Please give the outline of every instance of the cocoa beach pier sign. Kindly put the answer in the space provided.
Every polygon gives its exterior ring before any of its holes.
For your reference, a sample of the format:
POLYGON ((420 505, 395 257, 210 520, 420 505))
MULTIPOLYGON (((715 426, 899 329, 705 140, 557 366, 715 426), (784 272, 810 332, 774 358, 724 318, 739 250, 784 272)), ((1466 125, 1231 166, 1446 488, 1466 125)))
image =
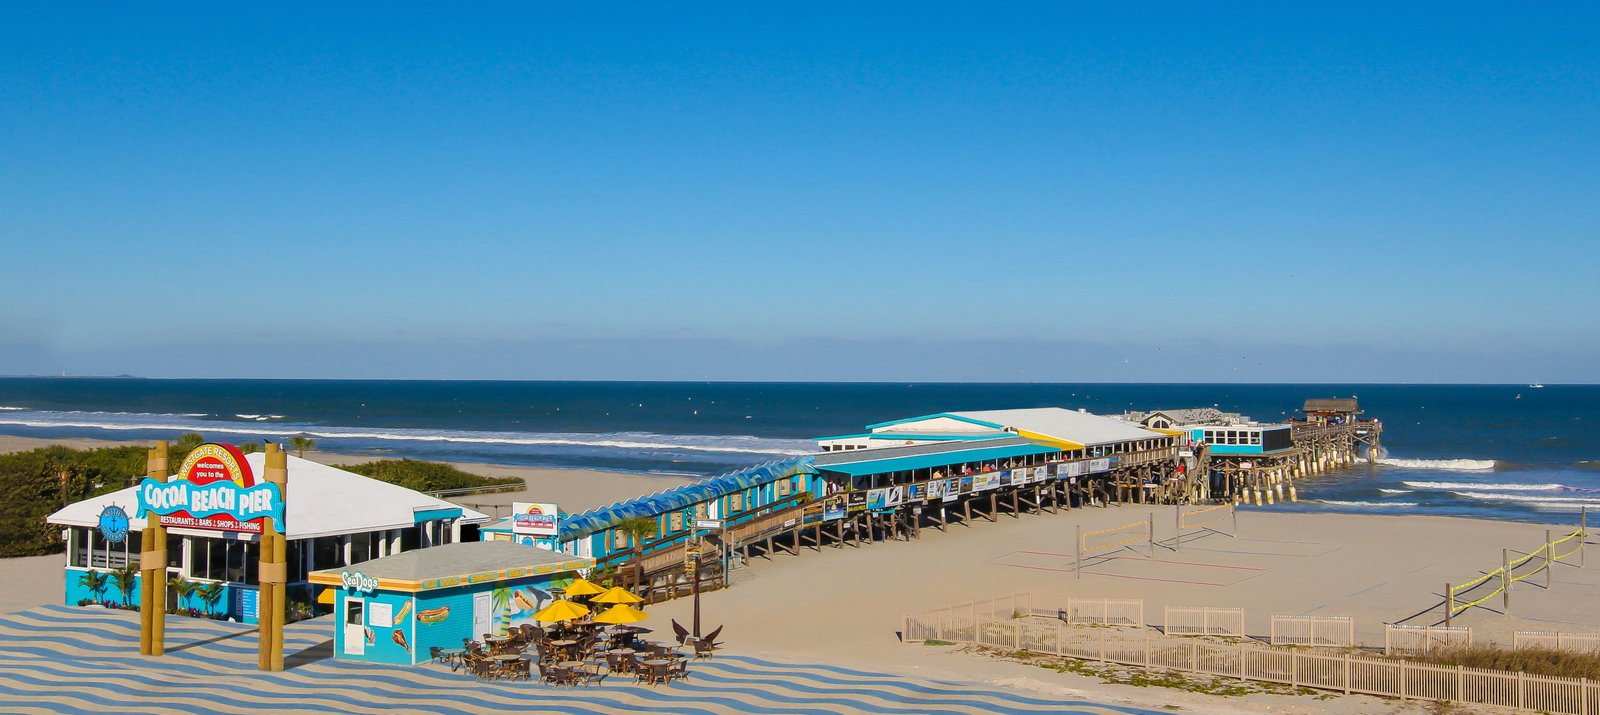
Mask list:
POLYGON ((265 518, 273 518, 274 531, 284 533, 283 498, 278 486, 270 482, 257 480, 243 454, 234 445, 209 443, 195 448, 186 457, 174 480, 164 482, 149 478, 142 480, 138 492, 138 514, 157 514, 161 526, 169 527, 227 531, 262 534, 265 518))

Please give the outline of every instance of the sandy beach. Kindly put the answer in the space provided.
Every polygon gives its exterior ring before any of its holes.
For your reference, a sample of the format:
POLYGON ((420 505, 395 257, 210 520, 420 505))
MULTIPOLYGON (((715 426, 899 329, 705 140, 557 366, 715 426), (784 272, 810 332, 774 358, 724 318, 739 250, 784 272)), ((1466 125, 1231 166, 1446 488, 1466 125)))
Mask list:
MULTIPOLYGON (((1238 509, 1236 536, 1229 521, 1214 525, 1218 531, 1191 531, 1176 545, 1173 507, 1127 505, 1000 518, 921 532, 923 538, 760 557, 733 573, 734 588, 703 595, 702 618, 705 629, 721 626, 731 653, 869 668, 938 679, 986 682, 1040 693, 1075 695, 1148 707, 1174 705, 1189 713, 1282 712, 1325 713, 1421 712, 1415 706, 1357 697, 1328 700, 1272 695, 1220 698, 1164 688, 1134 688, 943 647, 902 644, 899 635, 904 615, 961 602, 1017 593, 1144 599, 1147 623, 1160 625, 1164 606, 1224 606, 1245 608, 1247 632, 1264 636, 1273 613, 1353 616, 1359 641, 1381 645, 1384 622, 1436 623, 1445 582, 1460 583, 1498 565, 1502 549, 1532 551, 1544 542, 1547 527, 1560 535, 1571 531, 1577 519, 1546 525, 1436 517, 1286 513, 1266 507, 1238 509), (1140 540, 1090 561, 1081 579, 1074 576, 1072 546, 1079 527, 1094 531, 1147 519, 1156 524, 1156 545, 1140 540)), ((1513 630, 1600 631, 1600 567, 1580 568, 1576 559, 1558 564, 1547 589, 1541 577, 1515 586, 1510 614, 1479 607, 1455 618, 1456 624, 1473 626, 1476 640, 1509 642, 1513 630)), ((688 478, 459 463, 474 474, 521 476, 529 485, 521 492, 466 496, 461 503, 492 514, 514 500, 554 501, 574 512, 683 483, 688 478)), ((0 613, 58 601, 62 556, 45 556, 1 561, 0 613)), ((669 633, 669 619, 690 623, 692 602, 682 599, 650 607, 658 633, 669 633)), ((0 437, 0 450, 28 449, 55 441, 0 437)), ((331 464, 367 461, 367 457, 309 452, 306 457, 331 464)), ((73 439, 73 447, 109 443, 73 439)))

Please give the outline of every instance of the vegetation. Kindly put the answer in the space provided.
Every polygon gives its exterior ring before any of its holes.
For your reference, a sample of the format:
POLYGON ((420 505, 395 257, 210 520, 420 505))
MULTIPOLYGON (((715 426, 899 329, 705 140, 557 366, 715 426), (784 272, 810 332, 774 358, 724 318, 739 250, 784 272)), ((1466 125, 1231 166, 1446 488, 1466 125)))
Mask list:
POLYGON ((628 536, 631 546, 632 556, 629 561, 632 566, 632 583, 636 588, 643 579, 643 572, 642 559, 644 542, 657 534, 658 524, 656 520, 648 517, 639 516, 622 519, 615 523, 615 528, 628 536))
POLYGON ((197 584, 188 580, 180 575, 174 575, 167 581, 167 587, 176 595, 178 603, 181 608, 188 608, 190 599, 194 596, 198 588, 197 584))
POLYGON ((103 594, 107 586, 107 575, 94 569, 90 569, 80 574, 78 581, 79 585, 94 593, 97 601, 103 598, 103 594))
POLYGON ((205 605, 207 615, 216 615, 215 610, 216 605, 222 598, 226 591, 226 587, 220 582, 213 582, 197 587, 195 593, 205 605))
POLYGON ((446 464, 407 459, 383 460, 341 467, 342 469, 393 484, 422 492, 504 485, 519 485, 523 483, 521 479, 510 477, 488 477, 472 474, 446 464))
POLYGON ((139 446, 113 447, 85 450, 56 446, 0 455, 0 516, 0 557, 10 557, 59 553, 63 547, 58 528, 47 525, 44 520, 49 514, 67 504, 86 498, 129 487, 132 477, 146 473, 146 452, 139 446))
POLYGON ((290 440, 290 444, 291 448, 295 449, 298 457, 304 458, 304 452, 308 450, 314 450, 316 446, 316 440, 305 434, 294 435, 290 440))
POLYGON ((1493 643, 1444 647, 1422 656, 1411 656, 1407 660, 1452 666, 1459 665, 1471 668, 1492 669, 1546 676, 1600 679, 1600 653, 1572 651, 1535 647, 1516 650, 1507 650, 1493 643))
POLYGON ((1318 695, 1317 691, 1307 688, 1264 682, 1243 682, 1230 678, 1186 674, 1179 672, 1091 662, 1065 657, 1035 653, 1024 650, 1011 651, 972 645, 970 649, 999 658, 1038 666, 1059 672, 1068 672, 1100 679, 1103 683, 1145 687, 1162 687, 1224 697, 1236 697, 1259 693, 1290 695, 1318 695))

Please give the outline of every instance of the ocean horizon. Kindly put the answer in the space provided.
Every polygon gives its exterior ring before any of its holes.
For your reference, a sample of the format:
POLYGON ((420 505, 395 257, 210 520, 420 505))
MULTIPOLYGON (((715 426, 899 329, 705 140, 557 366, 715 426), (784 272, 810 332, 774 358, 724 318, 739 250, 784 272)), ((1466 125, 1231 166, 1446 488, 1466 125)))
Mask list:
POLYGON ((1306 398, 1357 396, 1367 417, 1384 421, 1383 452, 1375 462, 1306 480, 1299 484, 1300 502, 1270 509, 1465 516, 1545 523, 1573 522, 1582 508, 1600 504, 1600 386, 1574 385, 1013 383, 947 383, 156 379, 136 378, 0 378, 0 434, 41 438, 170 439, 188 431, 227 441, 283 441, 302 432, 316 438, 320 450, 366 456, 682 475, 711 475, 815 450, 814 438, 861 431, 867 424, 944 411, 1057 406, 1099 413, 1210 406, 1272 423, 1295 415, 1306 398))

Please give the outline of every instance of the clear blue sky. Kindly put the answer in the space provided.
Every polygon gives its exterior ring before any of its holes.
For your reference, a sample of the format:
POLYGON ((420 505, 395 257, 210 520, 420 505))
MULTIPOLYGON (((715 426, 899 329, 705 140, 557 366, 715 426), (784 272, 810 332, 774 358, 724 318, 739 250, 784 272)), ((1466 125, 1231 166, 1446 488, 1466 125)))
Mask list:
POLYGON ((0 373, 303 377, 1116 380, 1600 381, 1600 18, 1594 3, 1243 5, 824 3, 583 6, 525 3, 468 9, 390 4, 351 10, 327 5, 12 5, 0 27, 0 373))

